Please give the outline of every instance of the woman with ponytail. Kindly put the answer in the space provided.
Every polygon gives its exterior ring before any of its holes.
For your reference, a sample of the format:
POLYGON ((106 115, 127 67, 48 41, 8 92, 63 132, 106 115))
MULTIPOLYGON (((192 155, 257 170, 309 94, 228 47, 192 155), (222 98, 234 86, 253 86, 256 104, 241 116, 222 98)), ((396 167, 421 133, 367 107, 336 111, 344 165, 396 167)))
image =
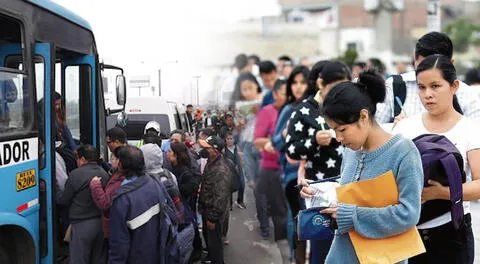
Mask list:
MULTIPOLYGON (((285 184, 286 196, 290 203, 293 216, 297 216, 299 210, 304 209, 303 200, 300 200, 299 191, 294 185, 301 184, 306 180, 315 180, 337 176, 340 171, 342 148, 340 144, 335 139, 331 137, 331 133, 321 113, 321 104, 323 99, 334 86, 340 83, 350 81, 351 72, 345 63, 338 61, 322 61, 315 64, 309 77, 309 85, 315 85, 316 89, 315 93, 311 93, 309 97, 296 107, 290 118, 287 132, 285 138, 285 151, 290 159, 300 161, 300 167, 298 173, 298 178, 294 178, 285 184)), ((320 264, 324 263, 331 244, 332 240, 311 240, 311 254, 310 259, 311 263, 320 264)), ((297 264, 302 263, 299 254, 301 254, 301 242, 298 242, 296 250, 296 256, 297 264)))
MULTIPOLYGON (((373 179, 391 170, 395 177, 399 194, 398 199, 398 204, 385 207, 373 208, 341 203, 321 211, 321 213, 328 214, 336 220, 338 228, 330 250, 327 257, 326 263, 360 263, 348 234, 349 231, 354 231, 364 237, 375 239, 386 238, 403 233, 415 226, 420 216, 421 200, 421 191, 423 187, 423 171, 420 156, 417 149, 411 140, 406 139, 399 135, 393 136, 381 128, 374 118, 377 103, 383 102, 386 92, 383 78, 377 72, 367 71, 360 74, 358 83, 343 82, 335 86, 326 96, 323 103, 324 118, 329 127, 335 131, 337 141, 341 143, 346 147, 343 156, 340 184, 343 185, 359 181, 373 179)), ((301 193, 302 197, 312 197, 312 191, 305 183, 301 193)))

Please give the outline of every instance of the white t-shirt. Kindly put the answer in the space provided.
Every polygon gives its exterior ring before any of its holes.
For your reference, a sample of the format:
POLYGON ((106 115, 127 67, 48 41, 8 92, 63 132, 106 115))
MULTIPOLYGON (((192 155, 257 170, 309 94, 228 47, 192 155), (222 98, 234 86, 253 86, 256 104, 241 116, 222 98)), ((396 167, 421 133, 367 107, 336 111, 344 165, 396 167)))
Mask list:
MULTIPOLYGON (((424 134, 437 134, 442 135, 449 139, 457 148, 463 157, 464 167, 467 182, 472 181, 471 169, 468 163, 467 153, 472 150, 480 149, 480 138, 478 134, 479 129, 476 123, 466 117, 464 117, 458 121, 456 125, 448 131, 444 133, 433 133, 427 130, 423 122, 423 114, 419 114, 403 120, 396 125, 393 131, 394 134, 401 134, 405 137, 411 139, 424 134)), ((437 227, 445 224, 451 222, 451 213, 449 212, 417 226, 418 229, 427 229, 437 227)), ((470 213, 470 201, 464 201, 463 204, 465 214, 470 213)))

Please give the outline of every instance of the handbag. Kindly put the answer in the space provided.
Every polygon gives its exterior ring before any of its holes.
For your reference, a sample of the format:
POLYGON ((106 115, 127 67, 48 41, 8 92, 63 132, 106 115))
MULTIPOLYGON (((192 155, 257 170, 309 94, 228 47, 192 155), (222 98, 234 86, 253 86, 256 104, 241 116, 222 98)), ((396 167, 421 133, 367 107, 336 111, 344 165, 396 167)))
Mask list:
POLYGON ((297 218, 297 231, 299 240, 332 240, 334 235, 334 224, 332 219, 330 215, 326 214, 321 214, 320 211, 328 207, 314 207, 299 211, 297 218))

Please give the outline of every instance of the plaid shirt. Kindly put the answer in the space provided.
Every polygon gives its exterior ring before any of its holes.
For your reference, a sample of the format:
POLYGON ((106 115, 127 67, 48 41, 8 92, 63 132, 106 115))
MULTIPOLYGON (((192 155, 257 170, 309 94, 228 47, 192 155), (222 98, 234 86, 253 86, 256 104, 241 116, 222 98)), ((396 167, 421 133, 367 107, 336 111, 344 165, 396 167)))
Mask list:
MULTIPOLYGON (((480 119, 480 110, 479 97, 475 89, 460 81, 460 86, 456 93, 459 104, 463 112, 463 114, 471 119, 480 119)), ((403 106, 407 116, 413 116, 416 114, 421 113, 426 111, 422 103, 418 94, 418 87, 417 85, 415 71, 412 71, 401 75, 406 84, 407 92, 406 99, 403 106)), ((375 117, 378 123, 390 123, 394 114, 394 105, 395 103, 393 91, 393 78, 386 79, 386 93, 385 102, 377 104, 377 111, 375 117)))

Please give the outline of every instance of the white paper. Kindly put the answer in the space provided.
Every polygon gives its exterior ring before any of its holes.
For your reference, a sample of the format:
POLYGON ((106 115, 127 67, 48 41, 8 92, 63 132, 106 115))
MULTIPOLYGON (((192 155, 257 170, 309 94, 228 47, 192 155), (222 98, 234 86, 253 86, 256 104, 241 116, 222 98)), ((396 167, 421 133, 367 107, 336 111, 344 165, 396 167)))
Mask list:
POLYGON ((314 195, 312 198, 306 198, 305 200, 306 208, 317 207, 328 207, 333 204, 337 202, 337 198, 335 189, 341 185, 337 182, 324 182, 320 183, 317 183, 309 185, 309 188, 313 191, 314 195))

